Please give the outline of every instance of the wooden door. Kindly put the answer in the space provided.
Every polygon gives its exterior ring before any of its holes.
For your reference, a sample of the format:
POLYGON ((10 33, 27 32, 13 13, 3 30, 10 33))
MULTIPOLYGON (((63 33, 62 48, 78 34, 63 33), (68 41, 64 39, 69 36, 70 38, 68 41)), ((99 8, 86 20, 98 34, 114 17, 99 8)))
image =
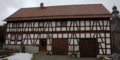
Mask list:
POLYGON ((47 40, 45 39, 40 39, 40 43, 39 47, 40 47, 39 51, 47 51, 47 40))
POLYGON ((53 39, 52 42, 52 54, 55 55, 67 55, 68 53, 68 39, 53 39))
POLYGON ((96 40, 80 40, 80 45, 79 43, 80 47, 80 56, 83 57, 96 57, 96 40))

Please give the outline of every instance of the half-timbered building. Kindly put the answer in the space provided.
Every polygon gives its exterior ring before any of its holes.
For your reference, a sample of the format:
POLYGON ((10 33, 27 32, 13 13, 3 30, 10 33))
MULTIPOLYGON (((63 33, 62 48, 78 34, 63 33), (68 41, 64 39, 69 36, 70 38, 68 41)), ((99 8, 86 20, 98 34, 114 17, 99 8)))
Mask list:
POLYGON ((111 13, 101 4, 92 4, 76 5, 72 5, 56 6, 52 6, 44 7, 43 2, 42 4, 41 2, 40 7, 26 8, 22 8, 4 20, 5 21, 7 22, 7 26, 5 38, 5 42, 4 47, 8 47, 11 48, 15 47, 17 48, 22 44, 26 45, 25 46, 26 52, 39 53, 37 52, 46 51, 51 53, 49 54, 56 55, 69 55, 73 54, 73 53, 77 55, 77 57, 96 57, 99 55, 111 55, 111 39, 110 34, 111 36, 110 29, 110 17, 112 17, 111 13))

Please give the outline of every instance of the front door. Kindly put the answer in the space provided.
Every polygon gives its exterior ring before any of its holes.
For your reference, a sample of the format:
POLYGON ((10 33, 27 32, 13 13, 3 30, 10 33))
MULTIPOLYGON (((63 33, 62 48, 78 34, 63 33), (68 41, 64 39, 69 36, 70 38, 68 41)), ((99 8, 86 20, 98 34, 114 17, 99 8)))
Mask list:
POLYGON ((96 40, 90 40, 92 39, 88 40, 80 40, 80 56, 83 57, 96 57, 96 50, 97 52, 96 47, 97 43, 96 45, 96 40))
POLYGON ((40 39, 40 47, 39 51, 46 51, 47 47, 46 45, 47 45, 46 39, 40 39))

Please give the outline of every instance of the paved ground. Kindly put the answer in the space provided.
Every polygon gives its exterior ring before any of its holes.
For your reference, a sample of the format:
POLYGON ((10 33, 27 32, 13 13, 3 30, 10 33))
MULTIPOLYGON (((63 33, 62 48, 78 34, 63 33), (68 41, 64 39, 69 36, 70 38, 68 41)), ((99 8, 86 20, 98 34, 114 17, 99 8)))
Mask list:
POLYGON ((39 54, 35 54, 34 59, 35 60, 99 60, 96 58, 76 58, 65 55, 46 55, 46 52, 40 52, 39 54))

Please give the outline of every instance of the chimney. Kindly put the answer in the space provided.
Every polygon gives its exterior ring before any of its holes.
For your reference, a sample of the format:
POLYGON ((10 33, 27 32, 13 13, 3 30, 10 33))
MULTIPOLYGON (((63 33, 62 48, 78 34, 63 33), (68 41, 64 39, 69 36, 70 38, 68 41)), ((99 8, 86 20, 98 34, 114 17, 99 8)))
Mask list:
POLYGON ((40 4, 40 8, 44 8, 43 4, 44 5, 45 4, 41 3, 40 4))

